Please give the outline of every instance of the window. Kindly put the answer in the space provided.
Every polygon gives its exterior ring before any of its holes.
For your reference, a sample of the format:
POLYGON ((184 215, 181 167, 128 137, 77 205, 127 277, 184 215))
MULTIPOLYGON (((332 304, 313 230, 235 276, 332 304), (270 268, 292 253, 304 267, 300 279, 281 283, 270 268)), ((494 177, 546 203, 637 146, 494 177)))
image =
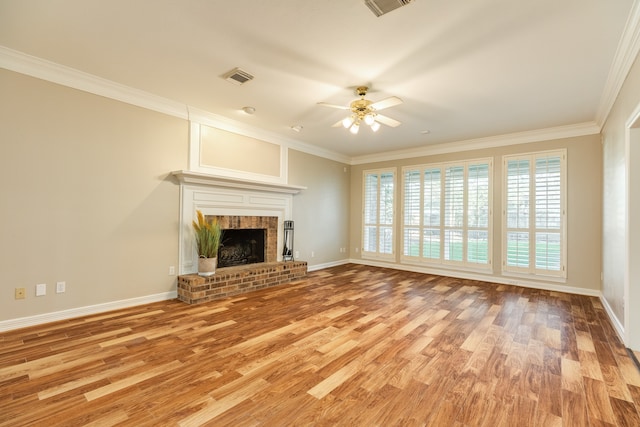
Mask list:
POLYGON ((566 150, 504 157, 504 170, 503 247, 503 271, 508 272, 562 277, 566 278, 566 240, 565 236, 566 224, 566 150))
POLYGON ((403 168, 403 260, 409 262, 450 264, 475 268, 490 268, 491 262, 490 221, 492 163, 491 159, 482 159, 472 161, 409 167, 403 168))
POLYGON ((395 169, 378 171, 365 171, 363 181, 364 185, 363 216, 363 236, 362 253, 363 257, 374 257, 392 259, 394 255, 394 202, 395 180, 395 169))

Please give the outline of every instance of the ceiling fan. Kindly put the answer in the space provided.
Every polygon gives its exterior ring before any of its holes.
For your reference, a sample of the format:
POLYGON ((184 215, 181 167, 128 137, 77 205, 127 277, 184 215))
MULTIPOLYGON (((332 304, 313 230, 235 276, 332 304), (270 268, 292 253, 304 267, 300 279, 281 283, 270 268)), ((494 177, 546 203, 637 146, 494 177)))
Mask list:
POLYGON ((357 134, 361 123, 363 122, 370 126, 375 133, 380 127, 380 123, 392 127, 400 126, 401 122, 386 116, 379 114, 378 111, 400 104, 403 102, 399 97, 392 96, 376 102, 365 99, 368 89, 365 85, 356 88, 356 94, 361 98, 351 102, 349 106, 343 106, 320 102, 317 104, 323 106, 345 110, 350 110, 351 114, 347 117, 333 125, 333 127, 343 126, 345 128, 349 129, 351 133, 357 134))

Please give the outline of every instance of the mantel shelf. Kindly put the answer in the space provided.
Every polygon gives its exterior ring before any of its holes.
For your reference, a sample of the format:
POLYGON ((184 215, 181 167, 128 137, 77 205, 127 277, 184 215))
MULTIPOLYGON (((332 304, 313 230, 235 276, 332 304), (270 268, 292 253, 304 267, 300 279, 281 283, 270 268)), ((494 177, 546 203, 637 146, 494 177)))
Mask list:
POLYGON ((215 187, 232 188, 291 194, 296 194, 305 189, 307 187, 284 184, 249 180, 225 177, 183 170, 171 172, 172 175, 176 177, 181 184, 201 185, 215 187))

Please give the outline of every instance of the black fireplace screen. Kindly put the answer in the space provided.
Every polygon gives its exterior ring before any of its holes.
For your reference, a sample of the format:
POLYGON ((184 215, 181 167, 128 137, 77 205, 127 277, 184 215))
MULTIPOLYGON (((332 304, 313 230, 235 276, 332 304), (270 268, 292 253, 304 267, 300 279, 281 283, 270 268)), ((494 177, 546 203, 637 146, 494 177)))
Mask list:
POLYGON ((265 239, 266 229, 224 229, 223 234, 222 243, 218 252, 218 267, 225 267, 255 263, 264 262, 265 250, 265 239))

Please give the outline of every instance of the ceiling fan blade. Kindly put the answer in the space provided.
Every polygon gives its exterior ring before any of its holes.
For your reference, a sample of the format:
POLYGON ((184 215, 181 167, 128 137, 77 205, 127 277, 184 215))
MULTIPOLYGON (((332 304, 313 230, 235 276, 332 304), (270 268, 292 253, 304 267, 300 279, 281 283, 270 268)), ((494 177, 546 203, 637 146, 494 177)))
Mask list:
POLYGON ((318 102, 317 104, 322 106, 339 109, 345 110, 349 110, 351 108, 347 106, 343 106, 322 102, 318 102))
POLYGON ((341 120, 332 125, 332 127, 343 127, 343 123, 342 125, 343 119, 341 119, 341 120))
POLYGON ((402 99, 399 98, 395 96, 390 96, 392 97, 389 97, 374 103, 369 106, 376 110, 381 110, 387 108, 403 103, 402 99))
POLYGON ((378 114, 376 114, 375 119, 378 122, 391 127, 396 127, 402 124, 398 121, 389 117, 378 114))

